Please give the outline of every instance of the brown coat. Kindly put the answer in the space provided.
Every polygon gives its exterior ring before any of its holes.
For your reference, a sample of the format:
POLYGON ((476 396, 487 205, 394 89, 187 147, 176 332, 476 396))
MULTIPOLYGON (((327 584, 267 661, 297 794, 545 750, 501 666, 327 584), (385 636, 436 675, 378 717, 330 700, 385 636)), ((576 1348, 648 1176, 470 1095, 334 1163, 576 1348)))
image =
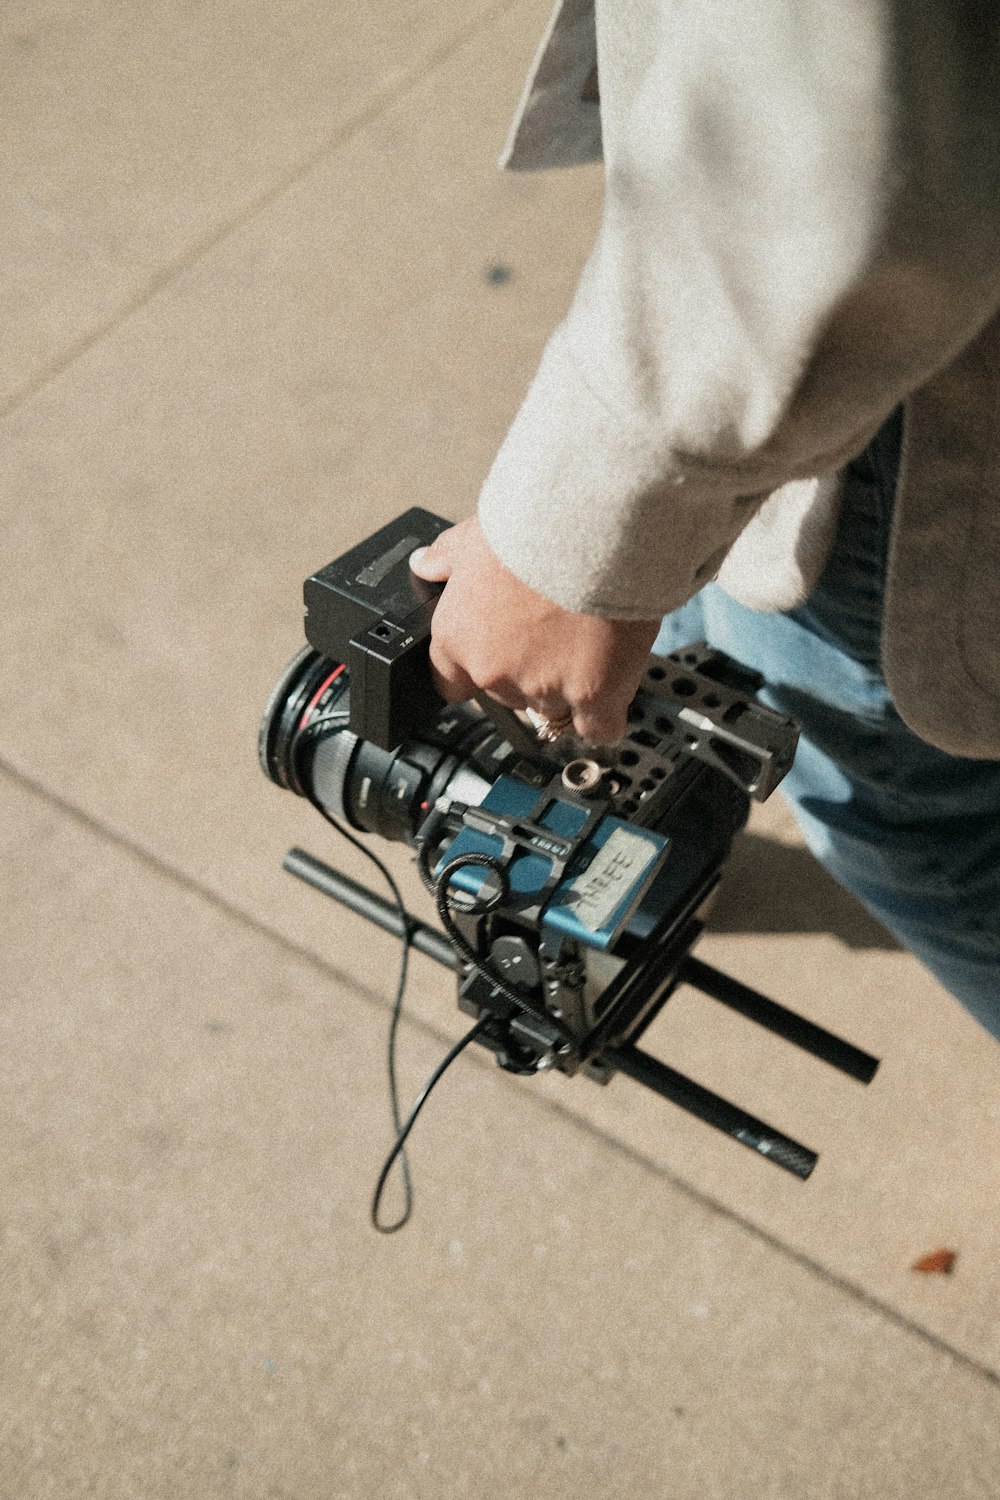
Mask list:
POLYGON ((806 597, 823 565, 836 520, 837 474, 901 400, 906 403, 903 473, 896 508, 885 613, 884 668, 897 708, 919 734, 956 754, 1000 759, 1000 9, 960 0, 858 0, 848 5, 801 5, 798 0, 597 0, 596 30, 592 0, 565 0, 556 10, 502 163, 516 170, 594 160, 603 152, 606 184, 602 227, 569 313, 556 331, 482 492, 479 518, 492 549, 528 584, 570 609, 623 617, 651 617, 678 606, 711 577, 752 608, 784 609, 806 597))

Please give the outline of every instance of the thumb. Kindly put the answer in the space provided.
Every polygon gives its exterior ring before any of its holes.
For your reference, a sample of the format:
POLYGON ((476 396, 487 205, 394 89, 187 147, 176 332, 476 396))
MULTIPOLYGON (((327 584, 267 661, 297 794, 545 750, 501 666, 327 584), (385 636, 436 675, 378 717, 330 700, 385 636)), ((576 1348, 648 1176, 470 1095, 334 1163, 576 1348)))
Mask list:
POLYGON ((409 564, 412 571, 426 582, 444 582, 449 578, 452 570, 452 564, 449 529, 440 536, 432 545, 418 548, 410 555, 409 564))

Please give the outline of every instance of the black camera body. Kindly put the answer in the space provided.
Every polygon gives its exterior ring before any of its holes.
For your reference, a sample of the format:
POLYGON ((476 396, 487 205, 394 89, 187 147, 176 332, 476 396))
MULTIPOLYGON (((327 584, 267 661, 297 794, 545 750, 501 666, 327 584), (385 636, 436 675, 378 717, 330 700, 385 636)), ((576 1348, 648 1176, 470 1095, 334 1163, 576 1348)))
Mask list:
MULTIPOLYGON (((692 984, 865 1082, 874 1074, 876 1060, 692 957, 706 905, 753 799, 766 799, 791 765, 798 735, 794 723, 756 699, 760 678, 701 642, 665 658, 651 656, 621 744, 599 757, 570 736, 542 744, 517 717, 491 703, 445 705, 433 689, 427 652, 439 587, 419 581, 408 568, 412 550, 433 541, 448 523, 414 508, 305 581, 307 646, 284 671, 264 714, 259 745, 261 764, 270 778, 360 831, 406 842, 415 850, 447 937, 409 917, 404 935, 457 971, 460 1008, 481 1023, 476 1037, 506 1069, 528 1073, 551 1067, 604 1080, 623 1070, 797 1174, 807 1176, 816 1154, 641 1052, 635 1043, 680 983, 692 984)), ((404 936, 403 917, 387 903, 299 851, 291 851, 288 868, 354 909, 404 936)))

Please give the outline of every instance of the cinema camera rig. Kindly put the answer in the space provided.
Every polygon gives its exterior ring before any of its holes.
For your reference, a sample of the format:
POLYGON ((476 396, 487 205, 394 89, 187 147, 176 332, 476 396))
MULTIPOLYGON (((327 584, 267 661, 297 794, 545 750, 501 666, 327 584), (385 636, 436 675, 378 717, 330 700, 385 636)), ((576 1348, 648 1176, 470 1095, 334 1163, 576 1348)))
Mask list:
POLYGON ((431 619, 440 587, 415 578, 407 560, 449 523, 414 508, 305 581, 307 647, 288 665, 271 695, 260 730, 260 761, 268 777, 354 829, 412 845, 444 928, 442 933, 299 849, 288 852, 285 869, 457 973, 459 1008, 478 1022, 471 1036, 511 1072, 530 1073, 551 1067, 604 1082, 621 1071, 802 1179, 813 1170, 816 1153, 641 1050, 636 1042, 680 985, 689 985, 865 1084, 874 1076, 878 1060, 693 956, 703 911, 753 799, 765 800, 791 765, 798 735, 793 722, 755 700, 761 679, 701 642, 664 658, 653 656, 631 707, 627 737, 603 757, 568 736, 543 746, 516 715, 494 703, 444 705, 432 688, 428 656, 431 619))

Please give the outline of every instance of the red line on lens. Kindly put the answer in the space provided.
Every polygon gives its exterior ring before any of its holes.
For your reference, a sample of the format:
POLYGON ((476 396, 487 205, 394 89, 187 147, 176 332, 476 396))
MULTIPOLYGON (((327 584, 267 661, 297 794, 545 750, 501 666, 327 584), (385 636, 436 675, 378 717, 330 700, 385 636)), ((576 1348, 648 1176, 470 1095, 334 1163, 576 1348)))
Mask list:
POLYGON ((314 709, 331 684, 346 670, 346 664, 341 664, 334 669, 323 682, 307 706, 300 723, 300 729, 304 729, 310 721, 314 709))

